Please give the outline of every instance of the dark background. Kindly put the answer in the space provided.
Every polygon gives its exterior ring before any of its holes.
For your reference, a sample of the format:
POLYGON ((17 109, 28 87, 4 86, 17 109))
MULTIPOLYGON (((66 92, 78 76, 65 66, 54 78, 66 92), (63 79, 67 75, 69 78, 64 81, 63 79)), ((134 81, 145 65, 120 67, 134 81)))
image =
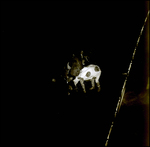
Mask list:
MULTIPOLYGON (((1 1, 1 129, 1 145, 97 145, 104 146, 109 129, 125 77, 121 74, 127 71, 141 28, 148 11, 148 2, 145 1, 141 2, 116 2, 112 1, 102 2, 52 2, 6 1, 1 1), (81 90, 77 93, 73 91, 70 96, 67 96, 67 87, 61 76, 63 69, 72 53, 78 54, 83 49, 87 54, 91 52, 90 57, 93 62, 101 67, 102 73, 100 80, 102 90, 98 94, 96 90, 90 91, 87 90, 87 94, 83 94, 81 90), (56 78, 56 82, 52 82, 52 78, 56 78)), ((131 98, 134 100, 130 103, 130 96, 127 95, 111 135, 109 146, 123 145, 127 146, 142 145, 147 145, 148 121, 148 110, 149 104, 147 99, 148 95, 146 88, 148 80, 148 23, 146 23, 136 54, 127 85, 127 94, 131 92, 135 95, 131 98)))

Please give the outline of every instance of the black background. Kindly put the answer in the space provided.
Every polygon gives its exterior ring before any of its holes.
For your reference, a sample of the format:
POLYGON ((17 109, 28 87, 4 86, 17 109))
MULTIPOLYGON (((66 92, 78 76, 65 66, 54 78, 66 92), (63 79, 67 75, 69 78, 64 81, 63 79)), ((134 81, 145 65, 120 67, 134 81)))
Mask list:
MULTIPOLYGON (((116 2, 112 1, 102 2, 46 2, 9 1, 5 2, 1 2, 1 93, 1 144, 4 145, 104 145, 120 93, 121 88, 124 80, 122 73, 127 71, 141 28, 148 11, 148 2, 116 2), (66 88, 64 82, 60 76, 64 67, 72 53, 78 54, 82 48, 86 52, 92 51, 91 57, 96 64, 100 66, 102 73, 100 80, 102 90, 99 94, 95 90, 86 94, 81 93, 73 93, 69 98, 66 94, 66 88), (52 78, 56 79, 55 83, 50 82, 52 78)), ((110 140, 110 146, 121 145, 147 145, 147 136, 146 132, 147 128, 147 109, 149 105, 141 102, 129 106, 124 106, 117 121, 110 140)), ((144 96, 148 78, 148 50, 147 41, 148 23, 146 23, 137 51, 127 86, 127 91, 132 91, 138 94, 142 93, 144 96)))

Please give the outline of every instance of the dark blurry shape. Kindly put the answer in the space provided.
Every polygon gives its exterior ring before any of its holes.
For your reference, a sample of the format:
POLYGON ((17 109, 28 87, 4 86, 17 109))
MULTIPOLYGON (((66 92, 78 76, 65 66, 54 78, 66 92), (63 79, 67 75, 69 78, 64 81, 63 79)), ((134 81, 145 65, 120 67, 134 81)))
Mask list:
POLYGON ((124 99, 122 103, 122 107, 121 108, 115 124, 114 127, 114 129, 110 138, 110 144, 108 145, 113 146, 147 146, 150 144, 148 143, 149 137, 149 105, 148 98, 149 96, 148 91, 143 92, 139 94, 138 94, 133 91, 130 91, 125 94, 124 99), (122 142, 124 142, 124 144, 122 145, 122 142))
POLYGON ((130 91, 126 93, 125 94, 122 104, 123 105, 129 106, 137 104, 143 105, 144 104, 148 105, 149 103, 149 91, 147 88, 146 90, 142 92, 139 94, 135 93, 134 91, 130 91))
POLYGON ((126 105, 131 106, 129 105, 134 105, 134 104, 139 102, 138 99, 139 101, 138 96, 134 91, 130 91, 126 93, 122 102, 122 105, 126 105))
POLYGON ((148 91, 149 87, 149 78, 148 76, 148 80, 146 88, 148 91))
POLYGON ((80 71, 83 67, 81 62, 77 57, 73 57, 73 59, 71 63, 70 75, 74 77, 79 75, 80 71))
POLYGON ((82 65, 84 66, 88 63, 86 62, 89 62, 89 57, 84 55, 84 51, 82 49, 80 54, 81 56, 82 65))
MULTIPOLYGON (((72 53, 72 57, 70 57, 70 59, 67 63, 67 64, 64 68, 64 80, 66 80, 66 82, 68 85, 68 90, 71 91, 73 90, 73 88, 70 83, 71 83, 72 80, 75 79, 76 76, 78 76, 82 68, 87 65, 88 61, 89 62, 88 58, 89 57, 84 55, 84 51, 82 49, 80 53, 79 52, 77 53, 72 53)), ((70 92, 68 92, 68 95, 70 95, 70 92)))
POLYGON ((86 75, 88 78, 91 74, 91 72, 87 72, 86 75))

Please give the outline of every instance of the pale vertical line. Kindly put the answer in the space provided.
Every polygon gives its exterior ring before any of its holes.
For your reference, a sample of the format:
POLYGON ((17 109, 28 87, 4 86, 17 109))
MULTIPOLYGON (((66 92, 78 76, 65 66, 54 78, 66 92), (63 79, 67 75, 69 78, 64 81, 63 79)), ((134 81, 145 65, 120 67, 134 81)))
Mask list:
MULTIPOLYGON (((125 88, 127 80, 127 78, 129 74, 132 64, 132 62, 134 58, 136 51, 136 49, 140 40, 140 38, 144 29, 145 24, 149 16, 150 10, 149 10, 144 22, 144 23, 141 29, 140 34, 137 41, 135 48, 133 53, 131 62, 130 62, 127 74, 127 76, 124 82, 121 92, 121 97, 119 97, 119 98, 116 109, 114 116, 115 119, 116 117, 116 116, 120 109, 124 96, 125 92, 125 88)), ((108 143, 110 136, 114 123, 114 121, 112 121, 111 128, 110 126, 109 132, 107 136, 107 139, 105 145, 106 147, 108 144, 108 143)))

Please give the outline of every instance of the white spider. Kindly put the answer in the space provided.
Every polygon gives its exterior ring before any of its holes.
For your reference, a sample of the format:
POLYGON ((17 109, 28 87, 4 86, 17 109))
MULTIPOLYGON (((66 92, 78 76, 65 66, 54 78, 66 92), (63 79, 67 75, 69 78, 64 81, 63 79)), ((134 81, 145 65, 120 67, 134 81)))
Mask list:
POLYGON ((101 74, 101 70, 100 70, 99 66, 91 64, 87 66, 82 69, 81 70, 78 76, 75 76, 77 77, 73 80, 75 87, 80 80, 81 85, 83 89, 84 93, 86 93, 85 84, 84 86, 84 81, 89 81, 90 79, 92 86, 90 89, 91 90, 95 88, 95 86, 94 79, 96 83, 98 88, 98 93, 100 90, 100 86, 99 79, 101 74))

